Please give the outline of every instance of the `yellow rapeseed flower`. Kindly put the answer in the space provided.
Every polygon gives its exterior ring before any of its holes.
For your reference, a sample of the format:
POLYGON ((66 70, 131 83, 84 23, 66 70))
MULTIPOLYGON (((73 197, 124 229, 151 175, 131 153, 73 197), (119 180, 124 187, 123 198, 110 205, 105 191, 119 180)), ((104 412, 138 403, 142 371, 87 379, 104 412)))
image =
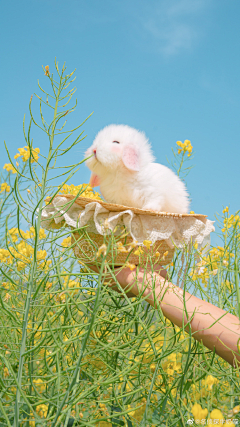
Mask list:
POLYGON ((5 164, 3 167, 3 169, 4 169, 8 172, 12 172, 13 174, 17 173, 17 169, 15 168, 14 167, 11 163, 7 163, 9 164, 5 164))
POLYGON ((10 192, 10 186, 5 182, 1 184, 0 187, 0 193, 4 192, 2 191, 10 192))
POLYGON ((205 380, 205 382, 203 379, 203 384, 206 383, 204 384, 209 387, 208 388, 209 391, 212 390, 213 385, 218 383, 219 381, 219 380, 211 375, 208 375, 205 380))
POLYGON ((222 232, 225 232, 232 227, 238 225, 240 228, 240 216, 238 215, 233 215, 233 214, 229 216, 231 217, 226 217, 224 220, 224 229, 223 227, 222 232))
POLYGON ((15 227, 10 229, 9 230, 8 232, 11 237, 11 239, 14 243, 15 242, 19 239, 19 233, 18 228, 15 227))
POLYGON ((48 407, 48 406, 44 404, 40 404, 42 405, 38 405, 36 408, 36 411, 41 418, 45 418, 47 417, 48 407))
POLYGON ((151 249, 150 248, 152 244, 152 241, 148 240, 144 240, 143 243, 147 248, 147 249, 151 249))
POLYGON ((38 154, 40 153, 40 149, 38 148, 32 148, 30 153, 30 150, 28 146, 23 147, 25 148, 20 148, 18 149, 19 153, 18 153, 13 157, 16 159, 20 157, 22 157, 23 162, 26 162, 29 158, 32 154, 31 163, 33 163, 37 161, 39 157, 38 154))
POLYGON ((221 424, 222 426, 224 419, 224 418, 221 411, 219 409, 215 409, 211 411, 210 415, 210 419, 208 419, 208 425, 212 425, 221 424))
POLYGON ((215 248, 213 248, 209 251, 207 256, 202 258, 200 262, 196 264, 196 265, 193 269, 190 274, 193 280, 200 278, 203 283, 207 285, 210 275, 216 275, 219 267, 221 267, 222 264, 227 266, 229 263, 229 258, 234 258, 234 253, 231 253, 222 247, 218 246, 215 248))
POLYGON ((96 192, 94 192, 93 188, 88 184, 83 184, 78 186, 74 186, 73 184, 70 185, 64 184, 61 189, 59 188, 60 194, 71 194, 75 196, 80 192, 78 191, 82 191, 79 197, 84 197, 93 199, 97 200, 101 200, 100 194, 96 192))
MULTIPOLYGON (((30 229, 25 232, 21 230, 21 234, 25 240, 26 239, 35 238, 35 229, 32 225, 30 228, 30 229)), ((40 228, 39 233, 39 238, 40 240, 46 238, 46 234, 44 229, 40 228)))
POLYGON ((181 365, 181 361, 177 362, 177 356, 181 357, 181 354, 171 353, 173 354, 169 355, 167 359, 163 362, 162 366, 164 371, 168 373, 167 374, 171 376, 173 375, 175 371, 179 373, 179 371, 180 373, 182 368, 181 365))
POLYGON ((107 248, 106 244, 103 244, 98 250, 96 254, 97 257, 99 257, 102 253, 105 257, 107 249, 107 248))
POLYGON ((43 75, 47 76, 50 76, 49 68, 48 64, 46 67, 45 65, 45 74, 43 75))
POLYGON ((29 230, 25 231, 27 232, 21 231, 22 238, 23 237, 25 239, 31 239, 29 238, 33 237, 29 230))
POLYGON ((224 213, 228 213, 229 212, 229 208, 227 205, 226 208, 224 208, 222 212, 224 213))
POLYGON ((136 241, 132 241, 132 242, 128 244, 128 252, 129 252, 137 246, 138 242, 136 241))
POLYGON ((208 410, 207 408, 203 409, 200 404, 196 403, 192 406, 191 411, 194 417, 195 423, 198 420, 206 419, 206 418, 208 414, 208 410))
POLYGON ((5 249, 0 249, 0 261, 6 263, 12 263, 12 257, 9 251, 5 249))
POLYGON ((140 246, 134 253, 135 255, 139 256, 143 254, 144 252, 140 246))
MULTIPOLYGON (((42 239, 46 238, 46 234, 44 229, 40 228, 39 233, 39 239, 42 239)), ((30 230, 30 232, 32 228, 34 230, 34 234, 35 234, 35 230, 34 227, 31 227, 30 230)))
POLYGON ((128 262, 125 264, 126 269, 127 268, 129 268, 132 272, 136 267, 137 266, 128 262))
POLYGON ((65 247, 66 248, 70 246, 71 244, 71 236, 68 237, 64 239, 63 240, 61 244, 61 246, 65 247))
POLYGON ((155 372, 156 366, 155 362, 154 364, 153 362, 150 366, 150 370, 153 372, 155 372))
POLYGON ((3 372, 4 370, 4 378, 6 378, 10 375, 9 371, 7 367, 4 367, 3 372))
POLYGON ((35 421, 33 419, 34 417, 32 412, 30 412, 29 416, 33 417, 32 418, 32 420, 28 418, 24 418, 25 423, 27 420, 29 422, 29 426, 31 427, 35 427, 35 421))
POLYGON ((44 260, 46 258, 47 254, 46 250, 39 250, 41 251, 37 251, 37 260, 44 260))
POLYGON ((14 159, 16 159, 20 157, 25 155, 25 149, 24 148, 20 148, 18 149, 19 153, 17 153, 14 157, 14 159))
POLYGON ((30 245, 23 241, 21 241, 17 246, 17 248, 19 252, 19 254, 16 254, 18 258, 23 259, 24 259, 24 257, 30 258, 33 254, 34 252, 34 248, 30 245), (22 255, 23 257, 20 256, 22 255))
POLYGON ((122 242, 120 241, 116 243, 117 247, 117 251, 121 253, 128 253, 128 250, 124 247, 122 242))
POLYGON ((8 293, 7 292, 3 300, 4 301, 8 302, 9 300, 10 298, 11 300, 11 295, 8 293))
POLYGON ((41 393, 45 391, 46 388, 44 383, 42 379, 40 378, 36 379, 34 379, 33 382, 36 387, 38 391, 39 392, 41 393))
POLYGON ((176 143, 180 148, 178 149, 178 153, 179 155, 182 151, 184 155, 186 151, 187 153, 188 151, 188 157, 190 157, 192 153, 192 148, 193 148, 190 141, 189 140, 185 140, 183 144, 181 141, 177 141, 176 143))

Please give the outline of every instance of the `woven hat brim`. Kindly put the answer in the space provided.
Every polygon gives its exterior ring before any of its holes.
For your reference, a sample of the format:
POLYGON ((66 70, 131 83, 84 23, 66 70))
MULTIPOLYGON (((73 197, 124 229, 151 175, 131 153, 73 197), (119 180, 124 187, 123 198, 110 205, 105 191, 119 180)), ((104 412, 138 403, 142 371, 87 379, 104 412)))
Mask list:
MULTIPOLYGON (((196 214, 183 214, 175 213, 161 212, 157 212, 150 210, 145 210, 128 206, 104 202, 105 201, 90 198, 82 197, 81 196, 76 198, 76 196, 69 194, 59 194, 54 197, 63 197, 70 201, 74 199, 74 203, 82 207, 84 207, 88 204, 93 202, 97 202, 103 206, 106 209, 111 212, 120 212, 130 210, 136 214, 143 215, 148 215, 162 217, 185 218, 195 218, 205 223, 208 215, 196 214)), ((51 200, 49 196, 46 200, 47 202, 51 200)))

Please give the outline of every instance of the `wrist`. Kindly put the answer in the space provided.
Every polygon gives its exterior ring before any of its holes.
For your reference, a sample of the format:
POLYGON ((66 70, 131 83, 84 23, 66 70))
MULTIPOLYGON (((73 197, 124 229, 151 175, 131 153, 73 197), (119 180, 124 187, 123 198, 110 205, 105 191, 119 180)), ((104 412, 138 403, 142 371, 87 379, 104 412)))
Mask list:
MULTIPOLYGON (((178 304, 182 306, 183 302, 183 290, 177 286, 168 281, 166 277, 161 277, 158 273, 154 272, 149 272, 145 275, 142 273, 134 276, 135 281, 134 286, 136 295, 141 293, 143 298, 147 300, 152 306, 154 301, 154 307, 156 308, 159 302, 161 309, 164 304, 172 304, 173 300, 178 300, 178 304)), ((133 283, 133 277, 131 277, 128 284, 133 283)))

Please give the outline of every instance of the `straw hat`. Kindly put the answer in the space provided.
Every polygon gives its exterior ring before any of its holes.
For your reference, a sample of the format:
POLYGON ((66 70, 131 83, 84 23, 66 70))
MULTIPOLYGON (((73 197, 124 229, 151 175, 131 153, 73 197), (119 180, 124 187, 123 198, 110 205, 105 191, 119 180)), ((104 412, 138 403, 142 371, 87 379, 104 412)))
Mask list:
MULTIPOLYGON (((157 262, 163 265, 169 264, 173 258, 175 248, 170 248, 165 240, 158 240, 152 245, 136 245, 134 248, 133 239, 128 234, 121 238, 117 237, 115 238, 113 234, 104 236, 98 233, 88 232, 86 228, 82 230, 72 233, 72 242, 74 253, 80 261, 86 264, 102 260, 98 257, 101 251, 104 255, 105 248, 104 244, 108 245, 109 239, 112 239, 111 250, 107 257, 108 262, 114 258, 114 266, 126 264, 126 261, 132 264, 138 265, 142 259, 147 257, 147 255, 153 257, 153 261, 157 262)), ((71 204, 72 200, 75 207, 79 205, 79 216, 87 204, 97 202, 104 208, 110 212, 123 212, 130 209, 135 215, 148 215, 163 218, 195 218, 205 223, 207 219, 207 215, 195 214, 184 214, 161 212, 157 212, 115 204, 105 202, 101 200, 83 197, 78 197, 68 194, 60 194, 55 197, 62 197, 65 199, 64 204, 71 204)), ((52 199, 48 198, 48 202, 52 199)))

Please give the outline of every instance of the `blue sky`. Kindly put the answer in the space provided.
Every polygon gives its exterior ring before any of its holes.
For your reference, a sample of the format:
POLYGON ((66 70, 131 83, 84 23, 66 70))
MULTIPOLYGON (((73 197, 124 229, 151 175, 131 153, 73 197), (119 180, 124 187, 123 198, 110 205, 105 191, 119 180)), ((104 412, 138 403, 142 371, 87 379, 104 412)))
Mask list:
MULTIPOLYGON (((176 141, 190 139, 196 154, 192 162, 194 167, 186 179, 187 187, 192 199, 191 207, 195 212, 207 214, 214 221, 214 214, 229 204, 231 213, 239 209, 239 130, 240 84, 239 80, 240 60, 239 0, 137 0, 73 0, 69 2, 61 0, 41 0, 17 2, 1 2, 1 63, 0 144, 3 152, 3 140, 5 140, 12 154, 25 145, 22 130, 23 114, 27 113, 30 96, 35 92, 39 94, 37 79, 44 86, 46 81, 41 66, 49 65, 53 72, 55 56, 61 67, 65 60, 69 72, 76 68, 76 79, 78 106, 69 123, 78 126, 93 110, 94 113, 84 126, 87 137, 79 148, 70 153, 68 160, 70 164, 77 159, 82 160, 84 152, 100 129, 111 123, 123 123, 144 131, 151 142, 158 162, 168 165, 166 157, 172 158, 171 147, 176 147, 176 141)), ((89 180, 90 173, 84 164, 72 181, 76 185, 89 180)), ((36 134, 33 146, 40 147, 42 153, 47 151, 47 140, 36 134)), ((2 153, 2 163, 7 162, 7 156, 2 153)))

